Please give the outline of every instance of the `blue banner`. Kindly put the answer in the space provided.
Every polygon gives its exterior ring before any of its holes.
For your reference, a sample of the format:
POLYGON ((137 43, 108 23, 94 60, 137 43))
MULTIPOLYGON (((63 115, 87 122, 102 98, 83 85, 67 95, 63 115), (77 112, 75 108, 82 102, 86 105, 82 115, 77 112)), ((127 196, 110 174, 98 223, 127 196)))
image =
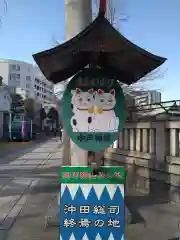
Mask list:
POLYGON ((60 214, 60 239, 63 240, 117 240, 124 240, 124 185, 118 184, 117 185, 113 184, 61 184, 60 214))

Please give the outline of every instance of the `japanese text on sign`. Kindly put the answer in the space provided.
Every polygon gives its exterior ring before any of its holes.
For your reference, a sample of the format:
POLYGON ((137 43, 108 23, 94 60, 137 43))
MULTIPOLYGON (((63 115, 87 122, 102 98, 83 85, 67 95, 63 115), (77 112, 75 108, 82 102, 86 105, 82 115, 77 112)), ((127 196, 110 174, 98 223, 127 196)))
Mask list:
POLYGON ((115 79, 105 78, 94 78, 90 79, 89 77, 81 77, 76 79, 76 85, 82 87, 94 87, 98 86, 103 87, 109 87, 109 88, 113 86, 115 83, 115 79))
MULTIPOLYGON (((63 172, 63 178, 82 178, 80 179, 87 178, 96 178, 96 176, 91 174, 92 173, 84 172, 63 172)), ((108 173, 106 174, 102 172, 100 172, 98 176, 100 178, 112 178, 116 177, 117 178, 121 178, 122 176, 120 172, 116 172, 112 174, 108 174, 108 173)))
POLYGON ((110 133, 100 134, 102 135, 97 134, 99 135, 87 134, 85 135, 81 133, 77 136, 77 140, 81 142, 95 141, 94 140, 97 142, 109 142, 111 140, 110 135, 110 133))
POLYGON ((108 227, 116 228, 120 228, 120 221, 115 219, 109 218, 107 222, 101 219, 94 220, 90 220, 87 218, 83 218, 79 220, 76 220, 73 218, 68 219, 66 218, 63 223, 64 227, 69 228, 79 227, 84 228, 95 227, 99 227, 99 228, 107 226, 108 227))
POLYGON ((120 227, 120 221, 115 218, 120 212, 120 206, 109 206, 103 205, 87 206, 89 205, 83 206, 85 205, 77 207, 73 205, 65 205, 64 208, 64 214, 72 214, 76 213, 85 214, 93 213, 95 215, 100 217, 100 215, 106 215, 110 216, 108 220, 106 221, 99 219, 91 220, 87 218, 82 218, 78 220, 77 220, 73 218, 66 218, 64 221, 64 227, 81 227, 85 228, 92 227, 104 227, 104 226, 116 228, 120 227))
POLYGON ((64 205, 64 213, 67 214, 69 213, 72 214, 76 212, 83 214, 87 214, 91 212, 95 214, 116 214, 116 215, 120 213, 120 206, 109 206, 103 205, 87 206, 89 205, 85 206, 84 205, 77 207, 73 205, 64 205))

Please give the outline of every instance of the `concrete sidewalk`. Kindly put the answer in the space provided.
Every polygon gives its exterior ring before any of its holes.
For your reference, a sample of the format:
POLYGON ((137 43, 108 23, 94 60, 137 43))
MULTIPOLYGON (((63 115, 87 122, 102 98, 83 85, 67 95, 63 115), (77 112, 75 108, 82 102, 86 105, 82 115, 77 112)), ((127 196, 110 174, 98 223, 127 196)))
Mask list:
POLYGON ((168 203, 162 199, 157 199, 156 196, 152 197, 149 196, 134 190, 130 190, 126 200, 127 205, 132 215, 132 224, 126 227, 126 239, 131 240, 173 240, 176 235, 178 231, 178 227, 180 219, 180 206, 175 204, 168 203))
POLYGON ((37 239, 38 234, 37 229, 41 229, 44 233, 44 229, 38 228, 38 222, 44 226, 44 214, 41 220, 41 211, 47 211, 47 207, 52 197, 58 189, 57 172, 60 165, 62 165, 62 156, 60 144, 56 139, 51 139, 46 142, 32 151, 21 156, 12 161, 8 164, 2 164, 0 170, 0 239, 16 239, 20 240, 31 239, 37 239), (32 225, 28 222, 32 222, 32 225), (34 234, 34 237, 31 235, 34 234))

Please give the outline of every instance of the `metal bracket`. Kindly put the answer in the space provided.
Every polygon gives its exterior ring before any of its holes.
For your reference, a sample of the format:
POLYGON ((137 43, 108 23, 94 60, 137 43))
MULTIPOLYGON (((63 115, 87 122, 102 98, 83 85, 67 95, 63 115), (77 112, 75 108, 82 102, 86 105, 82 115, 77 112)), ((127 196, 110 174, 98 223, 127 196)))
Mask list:
POLYGON ((104 165, 104 158, 102 158, 101 154, 95 152, 89 151, 88 154, 88 164, 92 169, 93 170, 92 174, 94 175, 98 175, 100 170, 100 167, 104 165), (103 160, 103 164, 102 162, 103 160))

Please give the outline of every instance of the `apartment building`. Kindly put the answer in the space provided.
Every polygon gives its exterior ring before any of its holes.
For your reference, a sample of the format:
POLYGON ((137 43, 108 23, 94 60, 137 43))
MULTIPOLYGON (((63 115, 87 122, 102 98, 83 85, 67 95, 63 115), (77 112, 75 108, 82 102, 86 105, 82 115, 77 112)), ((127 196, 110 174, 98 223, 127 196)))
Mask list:
POLYGON ((8 86, 11 92, 12 93, 16 93, 20 94, 23 98, 31 98, 40 100, 43 104, 50 104, 54 103, 55 99, 54 92, 54 84, 47 80, 43 75, 38 67, 34 65, 25 62, 7 59, 0 59, 0 74, 3 78, 4 83, 8 86))
POLYGON ((4 127, 4 123, 8 121, 10 108, 11 108, 11 99, 9 91, 8 86, 4 84, 1 78, 0 79, 0 139, 2 138, 6 129, 4 127))
POLYGON ((161 102, 161 92, 159 92, 154 90, 150 90, 148 91, 134 91, 133 93, 136 106, 137 105, 145 105, 159 103, 161 102))

